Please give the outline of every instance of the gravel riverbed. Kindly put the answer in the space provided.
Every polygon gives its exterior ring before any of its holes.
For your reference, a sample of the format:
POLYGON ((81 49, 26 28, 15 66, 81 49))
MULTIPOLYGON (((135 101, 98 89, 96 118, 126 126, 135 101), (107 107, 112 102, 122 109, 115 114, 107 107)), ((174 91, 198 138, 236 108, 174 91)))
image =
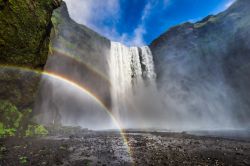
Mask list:
POLYGON ((67 137, 61 136, 54 136, 43 138, 32 138, 20 139, 16 138, 0 139, 0 166, 17 166, 21 165, 40 166, 51 166, 55 165, 72 166, 97 165, 103 166, 114 165, 191 165, 226 165, 250 165, 250 140, 239 140, 205 136, 196 136, 185 133, 151 132, 126 132, 126 142, 119 132, 112 131, 94 132, 93 131, 67 137))

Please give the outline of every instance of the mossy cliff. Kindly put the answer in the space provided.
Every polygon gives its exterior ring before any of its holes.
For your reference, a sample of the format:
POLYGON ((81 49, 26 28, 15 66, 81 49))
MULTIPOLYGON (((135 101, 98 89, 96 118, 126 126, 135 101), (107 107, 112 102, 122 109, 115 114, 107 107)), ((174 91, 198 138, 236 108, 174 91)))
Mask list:
POLYGON ((28 108, 32 108, 36 95, 40 79, 40 75, 18 69, 13 70, 2 66, 19 66, 17 67, 36 69, 42 70, 47 60, 49 50, 50 36, 50 32, 52 27, 51 18, 54 9, 60 5, 60 1, 58 0, 0 0, 0 99, 9 101, 13 104, 22 109, 28 108))
POLYGON ((31 0, 0 0, 0 60, 1 64, 15 65, 36 68, 42 68, 45 64, 47 59, 49 42, 50 31, 52 26, 51 20, 51 16, 54 9, 59 5, 58 1, 48 0, 41 0, 37 1, 31 0))

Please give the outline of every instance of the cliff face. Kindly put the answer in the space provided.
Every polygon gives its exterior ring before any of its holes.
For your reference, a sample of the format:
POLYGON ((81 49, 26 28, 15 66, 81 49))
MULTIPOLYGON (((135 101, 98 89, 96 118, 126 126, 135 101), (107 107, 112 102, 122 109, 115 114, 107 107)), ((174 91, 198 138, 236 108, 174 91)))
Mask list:
POLYGON ((49 43, 50 31, 52 26, 51 19, 52 13, 55 8, 59 6, 60 2, 56 0, 41 0, 37 1, 29 0, 24 1, 22 0, 0 0, 0 63, 1 67, 0 72, 0 100, 7 100, 21 108, 31 108, 34 102, 40 78, 41 77, 31 72, 28 74, 21 70, 10 67, 6 68, 6 66, 26 67, 34 69, 43 69, 47 59, 49 47, 49 43))
POLYGON ((14 1, 12 0, 1 0, 0 3, 0 60, 1 64, 3 64, 33 67, 33 68, 42 67, 45 65, 47 59, 49 42, 50 31, 52 26, 51 22, 51 18, 52 14, 54 8, 58 7, 59 3, 57 1, 49 0, 32 1, 32 0, 25 1, 21 0, 14 1))
MULTIPOLYGON (((74 82, 75 83, 83 87, 93 95, 97 97, 106 107, 110 107, 110 88, 108 66, 108 57, 110 53, 110 41, 93 31, 83 25, 78 24, 71 19, 68 12, 66 4, 62 3, 61 7, 56 10, 53 14, 52 20, 54 27, 52 31, 51 39, 52 46, 51 55, 46 63, 45 70, 54 73, 74 82)), ((59 109, 61 114, 65 117, 72 116, 76 119, 85 116, 79 113, 85 108, 82 108, 77 101, 82 98, 77 99, 74 97, 69 98, 70 94, 66 94, 66 92, 62 91, 59 86, 48 81, 42 83, 40 98, 37 101, 41 101, 38 105, 37 111, 41 112, 44 110, 49 110, 46 118, 43 118, 48 122, 42 122, 45 123, 50 122, 54 119, 49 119, 51 118, 58 119, 58 117, 53 117, 59 109), (57 101, 52 103, 51 101, 57 101)))
POLYGON ((193 113, 195 119, 201 117, 201 110, 208 112, 207 117, 212 116, 214 111, 219 115, 225 115, 230 114, 231 119, 227 118, 228 121, 232 121, 236 124, 244 124, 249 127, 250 107, 250 76, 250 10, 250 4, 248 0, 239 0, 226 11, 215 16, 209 16, 201 21, 194 24, 190 23, 186 23, 172 28, 157 39, 150 45, 154 58, 156 68, 158 85, 160 89, 164 90, 168 97, 173 99, 183 106, 186 114, 193 113))
POLYGON ((54 28, 52 38, 52 42, 53 50, 63 52, 80 61, 86 63, 86 65, 92 66, 95 65, 95 70, 107 76, 108 72, 107 67, 107 56, 109 56, 110 46, 110 42, 109 40, 83 25, 78 24, 70 18, 66 4, 62 3, 61 7, 56 10, 53 14, 52 20, 54 25, 54 28))
POLYGON ((99 97, 104 104, 109 107, 110 103, 110 90, 108 63, 108 58, 110 54, 110 41, 93 31, 88 28, 73 21, 69 16, 67 8, 64 2, 61 7, 54 12, 52 20, 55 27, 53 32, 52 39, 52 46, 53 48, 52 55, 48 61, 46 67, 47 70, 55 72, 63 75, 67 78, 76 82, 82 85, 92 93, 99 97))

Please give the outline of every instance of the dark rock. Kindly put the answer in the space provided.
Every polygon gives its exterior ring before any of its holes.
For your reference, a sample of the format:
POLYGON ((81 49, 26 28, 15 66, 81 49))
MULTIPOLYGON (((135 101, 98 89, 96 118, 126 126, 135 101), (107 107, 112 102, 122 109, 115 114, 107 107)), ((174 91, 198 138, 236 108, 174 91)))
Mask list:
POLYGON ((50 31, 52 26, 51 19, 53 10, 60 5, 60 1, 56 0, 46 0, 36 1, 30 0, 24 1, 22 0, 12 1, 5 0, 0 2, 0 79, 0 100, 7 100, 21 108, 32 108, 35 99, 40 77, 39 74, 34 74, 34 72, 28 72, 23 69, 12 70, 17 67, 23 67, 42 70, 47 60, 50 39, 50 31), (7 68, 3 66, 16 66, 7 68))

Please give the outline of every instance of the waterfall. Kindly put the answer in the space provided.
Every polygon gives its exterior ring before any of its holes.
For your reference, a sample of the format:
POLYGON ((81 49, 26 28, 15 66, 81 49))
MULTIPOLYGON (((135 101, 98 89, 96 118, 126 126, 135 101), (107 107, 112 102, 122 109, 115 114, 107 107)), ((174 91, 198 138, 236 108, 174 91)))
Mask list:
POLYGON ((153 81, 154 82, 156 76, 155 72, 154 67, 153 57, 150 49, 148 46, 144 46, 140 48, 141 50, 141 60, 142 68, 144 65, 144 68, 143 77, 151 82, 153 81))
POLYGON ((111 86, 112 106, 112 111, 115 116, 121 123, 125 125, 131 122, 131 120, 134 116, 132 115, 136 112, 140 111, 136 104, 137 100, 137 95, 141 92, 139 91, 144 91, 149 88, 148 86, 155 85, 155 77, 156 75, 154 70, 153 57, 149 47, 145 46, 141 47, 127 47, 121 43, 113 42, 111 44, 111 51, 109 61, 111 86))

